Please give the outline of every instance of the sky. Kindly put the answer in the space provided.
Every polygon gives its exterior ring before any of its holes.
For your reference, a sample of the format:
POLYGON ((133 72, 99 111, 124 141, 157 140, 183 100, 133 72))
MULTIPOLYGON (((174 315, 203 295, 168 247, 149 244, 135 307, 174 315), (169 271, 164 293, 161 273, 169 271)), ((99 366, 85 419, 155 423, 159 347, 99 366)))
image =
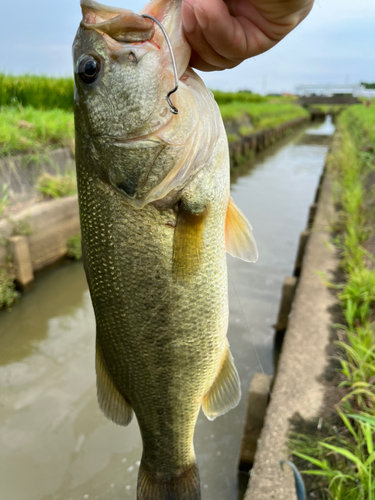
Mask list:
MULTIPOLYGON (((354 84, 364 81, 375 82, 375 0, 315 0, 315 4, 311 13, 296 29, 277 45, 266 53, 246 61, 234 69, 218 72, 200 74, 210 89, 235 90, 246 89, 261 93, 294 92, 299 84, 354 84)), ((71 45, 81 18, 79 0, 18 0, 2 2, 2 26, 0 32, 0 71, 16 74, 28 73, 58 76, 72 75, 71 45)), ((101 0, 106 4, 128 8, 138 12, 145 2, 138 0, 101 0)))

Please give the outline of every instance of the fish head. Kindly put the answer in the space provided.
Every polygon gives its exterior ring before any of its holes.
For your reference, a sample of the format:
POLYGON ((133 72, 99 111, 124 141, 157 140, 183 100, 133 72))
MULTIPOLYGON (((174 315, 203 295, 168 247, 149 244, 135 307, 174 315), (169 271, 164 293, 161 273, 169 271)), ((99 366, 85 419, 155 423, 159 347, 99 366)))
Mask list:
MULTIPOLYGON (((73 46, 75 90, 75 105, 76 127, 83 129, 92 148, 94 156, 101 159, 100 177, 118 186, 122 183, 117 179, 111 181, 109 170, 116 170, 119 164, 132 163, 132 149, 141 149, 141 156, 155 156, 163 145, 156 139, 147 140, 142 148, 139 143, 132 148, 132 142, 137 142, 139 138, 149 136, 175 119, 165 97, 174 88, 175 82, 172 61, 167 42, 160 28, 151 20, 141 14, 151 15, 161 22, 168 34, 176 58, 178 78, 186 71, 190 56, 190 48, 183 35, 180 11, 180 0, 154 0, 139 14, 123 9, 104 6, 91 0, 81 0, 83 18, 80 24, 73 46)), ((119 189, 131 198, 142 179, 126 179, 119 189)), ((139 157, 139 151, 134 155, 139 157)))

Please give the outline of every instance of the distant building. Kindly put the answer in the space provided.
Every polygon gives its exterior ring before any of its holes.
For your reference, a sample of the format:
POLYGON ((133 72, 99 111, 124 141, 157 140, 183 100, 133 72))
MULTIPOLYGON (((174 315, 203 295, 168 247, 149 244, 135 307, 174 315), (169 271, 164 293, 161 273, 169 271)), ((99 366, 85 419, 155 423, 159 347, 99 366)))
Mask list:
POLYGON ((296 93, 300 96, 308 97, 313 96, 320 96, 329 97, 340 96, 354 97, 375 98, 375 89, 367 89, 363 84, 358 84, 356 85, 299 85, 296 89, 296 93))

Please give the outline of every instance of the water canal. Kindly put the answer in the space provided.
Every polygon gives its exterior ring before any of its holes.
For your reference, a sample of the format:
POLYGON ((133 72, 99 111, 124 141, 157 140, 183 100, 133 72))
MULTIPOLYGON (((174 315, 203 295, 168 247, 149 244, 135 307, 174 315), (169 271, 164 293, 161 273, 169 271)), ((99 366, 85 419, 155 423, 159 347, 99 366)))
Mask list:
MULTIPOLYGON (((94 362, 94 316, 81 263, 75 263, 58 269, 39 279, 33 291, 28 294, 9 312, 1 312, 0 318, 0 500, 117 500, 136 497, 135 489, 141 450, 140 436, 135 418, 128 428, 121 428, 106 420, 98 408, 96 400, 94 362)), ((245 410, 247 390, 254 372, 273 373, 273 328, 278 310, 283 279, 292 273, 300 232, 305 228, 310 204, 313 200, 328 148, 326 136, 332 134, 333 128, 329 120, 324 124, 296 135, 256 159, 232 185, 232 197, 252 223, 260 254, 260 260, 254 265, 228 257, 229 281, 230 320, 228 337, 242 383, 243 396, 240 406, 211 423, 201 414, 196 427, 195 444, 200 473, 203 500, 234 500, 241 496, 237 483, 237 464, 245 410)))

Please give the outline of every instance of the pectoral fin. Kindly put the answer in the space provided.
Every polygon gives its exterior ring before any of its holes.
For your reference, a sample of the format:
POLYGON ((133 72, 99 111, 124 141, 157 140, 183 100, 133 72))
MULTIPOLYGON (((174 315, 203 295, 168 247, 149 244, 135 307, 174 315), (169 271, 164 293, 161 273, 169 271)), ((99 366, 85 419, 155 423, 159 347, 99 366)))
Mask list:
POLYGON ((132 408, 115 386, 113 381, 108 372, 102 357, 100 347, 97 343, 96 350, 96 363, 97 385, 97 395, 99 407, 108 419, 119 425, 126 426, 131 422, 133 416, 133 412, 132 408))
POLYGON ((204 222, 207 214, 207 209, 203 208, 195 212, 190 210, 181 202, 178 211, 174 236, 172 272, 175 279, 180 279, 185 280, 191 278, 200 266, 202 249, 203 249, 204 222))
POLYGON ((209 391, 203 400, 202 407, 204 413, 209 420, 213 420, 217 417, 222 415, 238 405, 241 397, 241 393, 240 380, 229 348, 228 346, 221 369, 218 375, 209 391))
POLYGON ((256 262, 258 258, 258 249, 252 232, 252 228, 249 222, 244 215, 235 204, 232 198, 230 198, 227 211, 226 220, 226 249, 228 253, 234 257, 241 259, 248 262, 256 262))

